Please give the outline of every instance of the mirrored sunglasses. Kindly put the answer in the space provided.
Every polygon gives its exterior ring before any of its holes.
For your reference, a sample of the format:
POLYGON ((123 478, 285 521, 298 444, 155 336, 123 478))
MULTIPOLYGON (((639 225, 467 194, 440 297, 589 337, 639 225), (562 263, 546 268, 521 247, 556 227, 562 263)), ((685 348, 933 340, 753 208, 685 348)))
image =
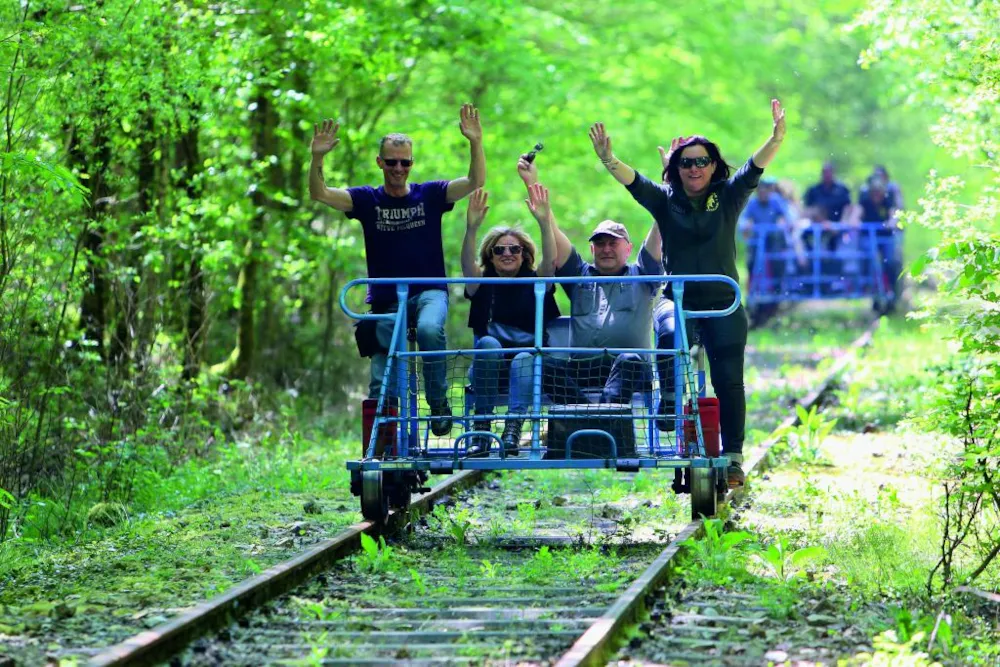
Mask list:
POLYGON ((690 169, 693 167, 704 168, 708 166, 712 163, 712 158, 708 156, 701 156, 693 158, 686 157, 679 160, 679 167, 685 169, 690 169))
POLYGON ((492 249, 493 256, 498 257, 507 254, 514 256, 520 255, 522 251, 522 245, 495 245, 492 249))

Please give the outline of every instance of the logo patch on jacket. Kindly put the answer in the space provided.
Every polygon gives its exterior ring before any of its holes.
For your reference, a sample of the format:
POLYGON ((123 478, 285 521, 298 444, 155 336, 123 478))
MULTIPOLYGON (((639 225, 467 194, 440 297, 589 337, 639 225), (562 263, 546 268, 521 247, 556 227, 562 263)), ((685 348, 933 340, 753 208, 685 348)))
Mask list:
POLYGON ((706 210, 710 212, 718 209, 719 205, 719 199, 717 193, 711 193, 706 202, 706 210))

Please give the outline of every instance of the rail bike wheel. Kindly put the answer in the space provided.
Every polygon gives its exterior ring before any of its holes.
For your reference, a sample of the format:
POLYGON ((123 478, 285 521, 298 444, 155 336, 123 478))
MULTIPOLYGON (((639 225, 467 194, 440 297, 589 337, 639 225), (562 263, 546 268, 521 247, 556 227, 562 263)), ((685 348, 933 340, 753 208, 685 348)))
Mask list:
POLYGON ((389 506, 389 497, 383 486, 383 473, 379 470, 367 470, 362 472, 361 507, 363 518, 379 524, 384 524, 388 518, 389 506))
POLYGON ((697 520, 703 516, 707 518, 715 516, 717 512, 717 489, 719 469, 714 467, 690 467, 688 471, 690 486, 692 515, 692 520, 697 520))

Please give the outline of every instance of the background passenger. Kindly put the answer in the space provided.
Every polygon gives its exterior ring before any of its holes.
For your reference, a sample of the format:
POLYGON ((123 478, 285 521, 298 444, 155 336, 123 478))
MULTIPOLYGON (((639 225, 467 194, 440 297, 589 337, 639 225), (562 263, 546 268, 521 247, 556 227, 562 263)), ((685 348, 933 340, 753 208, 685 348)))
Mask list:
MULTIPOLYGON (((791 235, 790 215, 786 203, 777 191, 775 179, 762 178, 757 189, 756 196, 752 197, 740 217, 739 226, 748 242, 747 251, 748 285, 758 279, 763 279, 765 291, 771 295, 779 296, 786 271, 786 263, 784 259, 776 256, 790 247, 787 237, 791 235), (755 274, 754 270, 758 257, 765 254, 771 257, 755 274)), ((777 312, 778 303, 759 304, 760 314, 765 318, 777 312)))
POLYGON ((871 177, 859 196, 860 221, 867 223, 879 223, 874 232, 875 249, 881 265, 883 277, 888 286, 888 301, 884 304, 876 304, 876 308, 888 313, 894 311, 900 295, 902 264, 896 242, 898 226, 897 217, 899 209, 894 194, 889 188, 889 183, 880 176, 876 175, 871 177))
MULTIPOLYGON (((804 196, 805 216, 829 230, 832 223, 849 222, 852 218, 852 207, 850 190, 840 181, 835 178, 835 169, 832 162, 828 162, 823 165, 820 182, 810 187, 804 196)), ((822 234, 820 245, 830 251, 836 250, 842 234, 828 231, 822 234)), ((814 239, 810 236, 807 240, 809 247, 815 249, 814 239)))

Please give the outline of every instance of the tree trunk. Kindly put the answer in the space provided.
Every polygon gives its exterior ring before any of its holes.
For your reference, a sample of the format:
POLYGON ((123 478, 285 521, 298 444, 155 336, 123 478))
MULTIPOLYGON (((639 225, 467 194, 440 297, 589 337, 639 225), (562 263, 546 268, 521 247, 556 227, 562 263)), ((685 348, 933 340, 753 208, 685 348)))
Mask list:
POLYGON ((128 372, 133 357, 133 344, 137 328, 140 286, 132 276, 137 276, 142 280, 142 272, 138 260, 139 253, 132 249, 132 241, 152 211, 156 197, 156 163, 154 159, 157 144, 152 113, 147 111, 140 129, 141 137, 138 150, 137 187, 137 211, 129 230, 130 239, 123 250, 123 265, 128 269, 117 292, 118 310, 116 317, 115 333, 110 342, 109 358, 119 371, 128 372))
MULTIPOLYGON (((142 281, 139 286, 140 290, 137 329, 133 351, 134 364, 138 370, 144 370, 149 366, 151 353, 157 330, 170 318, 163 316, 164 303, 161 297, 164 288, 161 284, 161 275, 156 271, 148 269, 142 277, 142 281)), ((154 161, 153 182, 153 195, 150 199, 150 210, 149 219, 162 224, 167 224, 171 203, 171 164, 170 153, 171 139, 161 135, 156 141, 156 147, 160 152, 160 158, 154 161)))
MULTIPOLYGON (((85 269, 87 280, 81 300, 80 313, 80 325, 86 339, 93 342, 100 357, 105 359, 104 337, 106 326, 106 309, 108 297, 108 282, 106 272, 106 261, 103 255, 103 245, 105 234, 104 218, 110 203, 110 190, 107 183, 106 174, 111 160, 111 149, 105 126, 99 121, 89 151, 84 150, 75 131, 70 146, 70 158, 88 176, 84 180, 91 191, 83 242, 83 248, 86 260, 85 269)), ((103 119, 107 115, 99 105, 97 115, 103 119)))
POLYGON ((334 268, 330 266, 328 277, 328 289, 325 302, 324 317, 325 321, 320 360, 320 366, 317 384, 317 394, 320 398, 320 410, 323 406, 323 402, 326 391, 326 373, 329 351, 333 335, 334 312, 338 282, 338 274, 334 268))
MULTIPOLYGON (((185 283, 188 306, 185 318, 185 343, 183 367, 183 379, 190 380, 197 376, 201 366, 206 330, 205 316, 206 302, 201 261, 201 240, 197 231, 191 243, 191 256, 187 268, 187 275, 185 283)), ((200 198, 201 194, 198 179, 201 168, 201 162, 199 152, 199 126, 196 109, 191 118, 191 124, 178 145, 178 153, 183 167, 183 186, 189 200, 194 201, 200 198)), ((193 227, 197 230, 199 227, 197 219, 193 227)))
POLYGON ((241 301, 238 319, 237 346, 234 352, 232 370, 228 375, 235 379, 246 379, 251 373, 254 361, 255 332, 254 327, 254 310, 257 288, 257 274, 259 262, 256 256, 257 248, 254 238, 259 231, 257 223, 258 212, 251 233, 251 238, 247 242, 245 248, 246 261, 240 273, 237 288, 241 296, 241 301))
MULTIPOLYGON (((265 229, 276 207, 271 195, 281 190, 284 179, 280 164, 268 164, 265 175, 253 190, 252 199, 255 209, 245 250, 245 262, 240 274, 237 288, 241 295, 236 348, 230 358, 231 370, 226 374, 235 379, 244 379, 250 376, 255 362, 255 309, 261 265, 261 244, 265 229)), ((279 154, 275 132, 279 121, 277 111, 272 104, 271 90, 267 88, 259 91, 255 101, 257 106, 254 139, 254 153, 258 160, 279 154)))

